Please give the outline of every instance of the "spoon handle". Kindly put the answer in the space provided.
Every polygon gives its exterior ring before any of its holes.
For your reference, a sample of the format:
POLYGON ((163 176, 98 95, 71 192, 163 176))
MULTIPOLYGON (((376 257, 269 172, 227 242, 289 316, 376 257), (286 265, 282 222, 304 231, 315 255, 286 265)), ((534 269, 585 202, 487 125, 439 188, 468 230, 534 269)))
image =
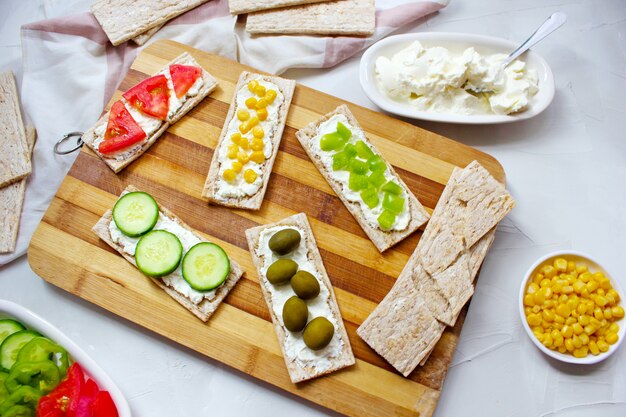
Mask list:
POLYGON ((503 66, 506 67, 518 57, 562 25, 566 22, 567 18, 566 14, 562 12, 555 12, 523 43, 504 60, 503 66))

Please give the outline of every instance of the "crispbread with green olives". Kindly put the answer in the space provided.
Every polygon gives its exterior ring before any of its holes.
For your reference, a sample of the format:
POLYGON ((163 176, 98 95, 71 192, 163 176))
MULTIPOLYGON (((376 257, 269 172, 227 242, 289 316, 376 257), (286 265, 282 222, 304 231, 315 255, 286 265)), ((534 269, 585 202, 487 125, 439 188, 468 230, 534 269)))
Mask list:
MULTIPOLYGON (((216 290, 214 299, 208 299, 204 298, 199 304, 194 304, 191 300, 164 283, 161 279, 149 277, 153 282, 202 321, 206 322, 216 310, 224 299, 239 280, 243 274, 243 270, 234 260, 230 259, 230 272, 225 282, 216 290)), ((108 210, 91 229, 97 236, 118 252, 129 262, 133 265, 137 266, 135 258, 124 251, 120 244, 113 241, 109 230, 109 225, 113 221, 112 210, 108 210)), ((181 227, 192 232, 202 241, 209 241, 192 229, 187 225, 178 217, 168 209, 159 205, 159 210, 161 214, 168 218, 175 219, 181 227)), ((120 197, 130 192, 140 191, 135 187, 130 184, 122 193, 120 197)))
POLYGON ((258 273, 260 285, 272 319, 291 381, 297 383, 324 375, 354 364, 355 360, 348 337, 335 296, 332 285, 324 267, 315 239, 305 213, 299 213, 275 223, 259 226, 246 230, 246 236, 250 252, 258 273), (299 363, 296 359, 290 360, 287 354, 288 345, 287 330, 282 320, 274 311, 271 293, 267 286, 273 285, 267 279, 263 272, 264 259, 259 253, 261 236, 262 232, 267 229, 281 226, 292 227, 302 230, 305 235, 302 240, 306 242, 307 257, 313 264, 318 275, 318 282, 328 290, 329 295, 327 304, 337 324, 333 338, 337 336, 342 344, 340 352, 337 356, 315 360, 310 364, 299 363), (329 365, 323 367, 324 360, 330 361, 329 365))
POLYGON ((331 174, 327 169, 320 158, 313 150, 313 141, 318 135, 320 125, 337 114, 341 114, 346 117, 350 125, 364 133, 364 140, 376 154, 382 156, 373 144, 368 140, 358 122, 346 105, 341 105, 331 112, 325 115, 320 119, 311 123, 296 132, 296 137, 314 164, 349 211, 379 251, 383 252, 408 236, 428 221, 429 216, 426 210, 389 163, 385 161, 388 171, 407 196, 408 212, 411 219, 404 230, 395 230, 385 231, 368 223, 362 210, 358 203, 349 201, 344 194, 341 183, 332 178, 331 174))

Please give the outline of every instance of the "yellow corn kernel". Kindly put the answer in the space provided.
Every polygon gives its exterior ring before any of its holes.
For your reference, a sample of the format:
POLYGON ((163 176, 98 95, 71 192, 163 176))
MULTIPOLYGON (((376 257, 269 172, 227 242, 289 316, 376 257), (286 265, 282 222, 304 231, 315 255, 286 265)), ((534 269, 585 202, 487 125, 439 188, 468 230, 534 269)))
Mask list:
POLYGON ((238 161, 243 165, 245 165, 249 160, 249 155, 245 152, 241 151, 243 152, 239 152, 237 156, 238 161))
POLYGON ((564 341, 564 346, 566 347, 567 351, 572 352, 575 348, 573 344, 573 342, 571 338, 566 338, 564 341))
POLYGON ((541 288, 546 288, 550 286, 551 284, 551 283, 550 279, 546 278, 544 278, 539 284, 541 288))
POLYGON ((261 97, 265 96, 266 92, 266 88, 263 86, 259 84, 254 88, 254 92, 257 96, 261 97))
POLYGON ((547 321, 544 319, 542 319, 541 326, 545 328, 546 329, 550 329, 552 327, 552 323, 547 321))
POLYGON ((573 261, 568 261, 567 264, 567 272, 575 272, 576 270, 576 263, 573 261))
POLYGON ((557 350, 561 353, 563 353, 563 354, 567 352, 567 350, 565 346, 564 345, 560 345, 557 350))
POLYGON ((238 173, 240 173, 243 167, 243 164, 237 161, 233 161, 233 162, 231 166, 232 170, 238 173))
POLYGON ((591 335, 595 333, 597 329, 598 328, 592 325, 593 324, 589 324, 584 327, 584 334, 591 335))
POLYGON ((577 335, 574 335, 572 338, 572 342, 575 348, 579 348, 582 346, 582 342, 581 338, 577 335))
POLYGON ((566 338, 571 338, 573 335, 573 331, 572 327, 566 324, 562 327, 561 332, 562 336, 566 338))
POLYGON ((613 289, 611 289, 606 293, 609 294, 614 298, 616 303, 620 301, 620 297, 618 293, 613 289))
POLYGON ((553 295, 553 291, 551 287, 548 286, 548 287, 542 289, 544 293, 546 299, 550 299, 553 295))
POLYGON ((532 307, 533 314, 534 313, 539 313, 541 311, 541 307, 538 305, 536 305, 532 307))
POLYGON ((566 294, 570 294, 574 291, 572 286, 570 285, 568 285, 563 287, 563 293, 566 294))
POLYGON ((244 172, 244 177, 245 181, 249 183, 253 183, 257 178, 257 173, 254 171, 250 169, 249 169, 244 172))
POLYGON ((254 93, 255 90, 258 85, 259 85, 257 80, 253 80, 249 82, 248 83, 247 85, 250 92, 254 93))
POLYGON ((554 320, 554 324, 555 323, 563 325, 565 322, 565 318, 559 315, 556 315, 554 320))
POLYGON ((250 113, 248 110, 244 109, 241 109, 237 111, 237 116, 240 121, 245 121, 249 119, 250 117, 250 113))
POLYGON ((604 318, 602 309, 600 307, 596 307, 594 310, 593 314, 594 316, 597 320, 601 320, 604 318))
POLYGON ((543 274, 541 273, 536 273, 533 277, 533 278, 532 282, 537 285, 545 278, 543 274))
POLYGON ((529 284, 527 289, 527 293, 532 294, 533 294, 539 290, 539 288, 540 288, 538 283, 533 282, 529 284))
POLYGON ((230 145, 228 148, 227 156, 231 159, 235 159, 236 158, 239 151, 239 149, 238 145, 234 144, 235 145, 230 145))
POLYGON ((577 319, 573 317, 568 317, 565 322, 566 325, 570 325, 570 326, 577 322, 577 319))
POLYGON ((555 276, 557 271, 556 270, 552 265, 546 265, 542 267, 541 271, 546 278, 550 279, 555 276))
POLYGON ((248 122, 250 129, 251 129, 257 125, 258 125, 259 121, 259 118, 256 116, 252 116, 248 121, 248 122))
POLYGON ((601 295, 597 295, 594 299, 594 302, 600 307, 604 307, 608 302, 609 301, 605 297, 601 295))
POLYGON ((534 297, 530 294, 525 294, 523 300, 523 304, 526 306, 531 307, 535 305, 534 301, 534 297))
POLYGON ((586 264, 582 263, 576 265, 576 271, 580 274, 584 273, 588 271, 588 267, 586 264))
POLYGON ((603 326, 602 322, 605 322, 607 321, 603 319, 602 321, 598 320, 594 317, 590 319, 590 324, 598 328, 603 327, 603 326))
POLYGON ((545 293, 542 291, 538 291, 533 294, 534 302, 537 305, 541 305, 544 303, 545 299, 545 293))
POLYGON ((584 330, 582 326, 578 323, 574 323, 573 325, 572 323, 572 328, 575 335, 580 335, 584 330))
MULTIPOLYGON (((566 304, 568 302, 568 298, 567 295, 563 294, 561 294, 558 299, 559 303, 564 304, 566 304)), ((570 309, 571 311, 571 308, 570 309)))
POLYGON ((599 279, 599 283, 600 287, 606 291, 610 290, 612 288, 610 280, 607 277, 603 276, 603 277, 599 279))
POLYGON ((527 316, 531 314, 532 314, 532 310, 531 307, 524 307, 525 316, 527 316))
POLYGON ((596 293, 596 295, 606 296, 605 295, 606 293, 604 289, 602 288, 598 288, 595 293, 596 293))
POLYGON ((612 333, 618 333, 619 331, 619 325, 616 323, 611 323, 609 327, 608 331, 612 333))
POLYGON ((231 141, 236 144, 238 145, 240 142, 242 138, 241 134, 237 132, 231 135, 231 141))
POLYGON ((268 103, 267 99, 263 98, 262 98, 258 100, 255 107, 257 109, 262 109, 267 107, 269 103, 268 103))
POLYGON ((255 108, 257 104, 257 99, 254 97, 249 97, 249 98, 245 100, 245 103, 248 108, 251 109, 255 108))
POLYGON ((545 333, 543 336, 542 340, 542 344, 547 347, 549 347, 549 348, 553 346, 553 342, 552 338, 549 333, 545 333))
POLYGON ((605 352, 609 350, 609 346, 607 342, 603 340, 598 340, 597 343, 598 348, 600 351, 601 352, 605 352))
POLYGON ((255 151, 259 151, 264 149, 264 143, 262 139, 254 138, 253 138, 251 143, 250 145, 251 149, 255 151))
POLYGON ((258 164, 260 164, 264 162, 265 160, 265 156, 263 152, 261 151, 253 151, 250 156, 250 160, 258 164))
POLYGON ((544 330, 541 326, 540 326, 535 326, 537 327, 533 327, 533 333, 538 339, 543 336, 544 330))
POLYGON ((588 344, 590 340, 589 337, 586 333, 582 333, 579 337, 581 339, 583 346, 588 344))
POLYGON ((254 137, 260 139, 264 137, 264 133, 265 133, 262 127, 260 126, 256 126, 252 129, 252 133, 254 137))
POLYGON ((269 90, 267 90, 265 97, 268 102, 268 103, 272 104, 275 99, 277 95, 277 93, 275 90, 271 89, 269 90))
POLYGON ((590 322, 590 317, 585 315, 580 315, 578 318, 578 323, 583 327, 589 324, 590 322))
POLYGON ((248 122, 244 122, 239 125, 239 130, 242 134, 246 134, 250 131, 251 127, 248 122))
POLYGON ((581 297, 587 299, 589 298, 590 294, 587 288, 583 288, 580 294, 581 297))
POLYGON ((619 306, 615 306, 617 307, 612 307, 611 312, 613 317, 617 319, 620 319, 624 317, 624 312, 625 314, 623 307, 619 306))
POLYGON ((564 296, 568 298, 567 299, 566 303, 570 310, 571 311, 577 310, 580 313, 578 310, 578 306, 581 304, 576 299, 567 297, 567 295, 564 296))
POLYGON ((573 285, 574 292, 577 294, 580 294, 583 288, 585 288, 586 284, 580 280, 576 280, 573 285))
POLYGON ((258 116, 259 120, 264 121, 267 119, 268 115, 268 113, 266 109, 264 108, 262 109, 258 109, 256 113, 257 113, 257 118, 258 116))
POLYGON ((564 318, 566 318, 570 316, 571 312, 570 308, 565 304, 559 304, 556 308, 556 313, 560 316, 564 318))
POLYGON ((240 141, 239 146, 244 150, 248 150, 249 148, 249 142, 248 138, 243 137, 240 141))
POLYGON ((555 306, 555 302, 553 300, 549 299, 550 300, 546 300, 543 304, 543 307, 546 309, 553 309, 555 306))
POLYGON ((579 303, 577 307, 576 306, 576 311, 580 314, 585 314, 587 311, 587 305, 584 303, 579 303))
POLYGON ((578 358, 583 358, 587 356, 588 356, 588 348, 585 346, 574 350, 573 355, 578 358))
POLYGON ((586 283, 587 291, 588 289, 589 293, 592 293, 597 290, 599 286, 598 282, 594 280, 590 280, 590 281, 586 283))
POLYGON ((562 347, 564 342, 564 339, 562 335, 557 331, 557 334, 555 339, 553 336, 553 346, 557 348, 562 347))
POLYGON ((556 294, 561 294, 563 289, 563 285, 562 285, 558 282, 554 282, 552 286, 552 291, 556 294))
POLYGON ((567 270, 567 266, 568 264, 566 260, 562 258, 556 258, 553 263, 553 265, 557 272, 561 273, 562 272, 566 272, 567 270))
POLYGON ((229 182, 235 181, 237 174, 234 170, 230 169, 225 169, 222 175, 225 180, 229 182))
POLYGON ((553 322, 555 317, 555 313, 551 310, 544 310, 542 313, 542 315, 543 319, 549 322, 553 322))
POLYGON ((615 300, 612 294, 608 293, 604 295, 606 297, 608 301, 608 305, 612 307, 613 306, 616 304, 615 300))
POLYGON ((592 277, 592 275, 590 272, 586 271, 582 272, 579 272, 579 279, 586 283, 590 281, 592 277))
POLYGON ((610 307, 608 307, 604 309, 603 314, 604 318, 608 319, 608 320, 612 319, 612 312, 610 307))
POLYGON ((589 342, 589 350, 594 356, 599 354, 600 352, 596 342, 592 340, 592 341, 589 342))
POLYGON ((617 334, 610 332, 612 333, 607 333, 605 337, 606 342, 611 345, 616 344, 619 338, 617 334))

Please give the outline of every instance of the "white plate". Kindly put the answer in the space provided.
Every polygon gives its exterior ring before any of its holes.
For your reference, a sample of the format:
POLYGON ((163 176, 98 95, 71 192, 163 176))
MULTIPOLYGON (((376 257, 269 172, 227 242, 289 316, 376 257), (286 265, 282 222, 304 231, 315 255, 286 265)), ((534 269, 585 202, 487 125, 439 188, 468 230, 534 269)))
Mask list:
POLYGON ((554 96, 555 90, 554 78, 546 61, 536 53, 529 51, 520 58, 527 63, 527 68, 536 70, 538 75, 538 93, 532 97, 529 106, 525 111, 511 115, 462 115, 446 113, 436 113, 420 111, 410 105, 393 100, 379 90, 375 75, 375 61, 380 56, 391 57, 415 41, 419 41, 426 47, 441 46, 459 54, 468 47, 473 47, 481 54, 509 53, 518 47, 516 43, 503 39, 472 34, 436 32, 397 35, 386 38, 374 44, 364 53, 360 63, 360 80, 362 87, 369 99, 381 108, 389 112, 406 117, 431 121, 468 124, 486 124, 505 123, 528 119, 537 115, 547 108, 554 96))
POLYGON ((79 363, 87 375, 93 379, 101 389, 109 392, 116 406, 120 417, 131 417, 130 408, 125 398, 119 389, 102 368, 77 345, 57 328, 39 316, 27 309, 15 303, 5 300, 0 300, 0 319, 8 318, 12 318, 22 323, 29 329, 33 329, 54 341, 66 349, 74 361, 79 363))
POLYGON ((538 271, 539 267, 547 263, 552 263, 555 258, 562 257, 569 261, 582 262, 587 264, 591 272, 603 272, 605 276, 609 278, 613 287, 621 299, 620 304, 623 308, 626 304, 625 295, 619 284, 606 269, 601 266, 597 261, 588 255, 575 251, 556 251, 543 256, 532 265, 527 272, 521 284, 518 301, 520 317, 524 328, 529 337, 535 345, 543 352, 551 357, 564 362, 578 364, 594 364, 603 361, 613 354, 619 347, 625 337, 626 327, 626 320, 623 318, 617 321, 620 327, 618 334, 619 339, 618 342, 610 346, 608 351, 595 356, 591 354, 584 358, 577 358, 569 354, 563 354, 559 352, 548 349, 535 337, 526 319, 524 311, 523 298, 525 293, 526 285, 532 277, 538 271))

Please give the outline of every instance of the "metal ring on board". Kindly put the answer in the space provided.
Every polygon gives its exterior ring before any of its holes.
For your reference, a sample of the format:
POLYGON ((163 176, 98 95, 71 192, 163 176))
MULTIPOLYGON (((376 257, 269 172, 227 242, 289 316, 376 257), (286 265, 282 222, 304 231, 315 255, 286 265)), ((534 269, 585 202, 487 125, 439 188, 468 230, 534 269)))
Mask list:
POLYGON ((56 154, 63 155, 69 154, 81 148, 83 144, 82 138, 83 132, 72 132, 63 136, 54 146, 54 151, 56 154), (77 137, 76 145, 72 149, 62 150, 60 148, 62 144, 72 137, 77 137))

